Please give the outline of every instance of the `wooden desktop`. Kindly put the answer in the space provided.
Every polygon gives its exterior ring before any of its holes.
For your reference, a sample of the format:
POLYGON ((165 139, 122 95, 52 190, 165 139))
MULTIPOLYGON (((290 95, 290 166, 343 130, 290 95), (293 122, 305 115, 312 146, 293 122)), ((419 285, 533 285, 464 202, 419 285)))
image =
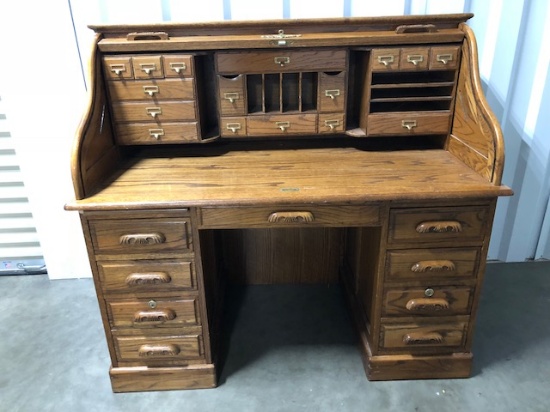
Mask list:
POLYGON ((91 26, 97 33, 90 62, 90 99, 73 148, 72 169, 76 199, 65 207, 80 213, 112 364, 110 374, 114 392, 216 387, 224 287, 228 282, 250 284, 301 283, 342 283, 354 320, 368 380, 468 377, 471 371, 474 327, 497 196, 511 195, 511 190, 501 184, 504 150, 500 128, 484 99, 481 88, 474 35, 465 23, 472 15, 451 15, 189 24, 91 26))

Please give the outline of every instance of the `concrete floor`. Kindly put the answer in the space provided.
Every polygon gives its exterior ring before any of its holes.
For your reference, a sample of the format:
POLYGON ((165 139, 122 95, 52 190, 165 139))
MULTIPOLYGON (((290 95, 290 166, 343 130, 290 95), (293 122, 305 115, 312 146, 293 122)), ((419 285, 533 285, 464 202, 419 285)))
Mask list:
POLYGON ((262 411, 438 411, 550 411, 550 261, 515 264, 489 264, 478 319, 474 348, 474 376, 469 379, 383 382, 367 382, 339 288, 322 286, 306 287, 272 286, 233 291, 228 308, 232 329, 228 338, 229 348, 218 388, 206 390, 112 394, 108 375, 109 359, 91 279, 51 281, 45 276, 0 277, 0 411, 79 411, 87 412, 136 411, 262 411), (267 317, 272 321, 258 324, 257 319, 267 317))

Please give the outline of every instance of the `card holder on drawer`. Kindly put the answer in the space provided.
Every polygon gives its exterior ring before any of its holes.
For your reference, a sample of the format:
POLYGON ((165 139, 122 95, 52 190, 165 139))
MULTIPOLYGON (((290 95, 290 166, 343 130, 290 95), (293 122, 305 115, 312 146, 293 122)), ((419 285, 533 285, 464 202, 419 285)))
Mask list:
POLYGON ((198 308, 198 297, 189 297, 188 299, 172 300, 164 300, 153 298, 147 300, 121 301, 109 301, 107 302, 112 328, 166 328, 178 326, 191 326, 200 325, 200 320, 198 308))
POLYGON ((90 227, 92 242, 97 253, 118 254, 131 254, 156 253, 191 250, 192 246, 190 231, 190 219, 168 219, 160 218, 158 219, 128 219, 106 220, 90 220, 90 227))
POLYGON ((486 207, 473 206, 469 207, 452 207, 436 209, 423 208, 394 210, 390 211, 389 242, 437 242, 445 240, 480 241, 484 238, 487 225, 488 211, 486 207))
POLYGON ((203 357, 203 352, 202 343, 200 335, 186 335, 182 336, 150 337, 115 337, 115 346, 120 361, 141 361, 145 362, 150 361, 197 359, 203 357))
POLYGON ((103 289, 108 292, 145 292, 143 291, 155 292, 185 289, 196 289, 196 284, 192 262, 181 260, 140 260, 136 261, 108 261, 98 262, 99 274, 103 289))

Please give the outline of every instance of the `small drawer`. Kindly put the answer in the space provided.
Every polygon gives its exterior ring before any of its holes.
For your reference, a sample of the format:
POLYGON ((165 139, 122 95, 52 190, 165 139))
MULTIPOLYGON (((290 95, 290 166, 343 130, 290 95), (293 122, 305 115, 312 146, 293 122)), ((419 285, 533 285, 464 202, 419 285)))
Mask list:
POLYGON ((200 325, 200 319, 198 309, 198 297, 178 300, 162 300, 154 298, 137 301, 107 301, 108 310, 110 315, 111 328, 159 328, 189 326, 193 326, 200 325))
POLYGON ((381 113, 369 114, 367 122, 367 136, 402 135, 407 135, 448 134, 450 127, 450 121, 451 117, 449 112, 407 112, 381 113))
POLYGON ((485 235, 488 215, 486 207, 466 207, 446 208, 436 209, 426 208, 393 210, 390 212, 389 233, 389 243, 404 242, 440 242, 445 240, 458 241, 474 241, 481 242, 485 235))
POLYGON ((99 275, 102 288, 107 292, 162 292, 185 289, 189 290, 196 289, 196 282, 192 262, 181 260, 138 260, 136 261, 108 261, 98 262, 99 275))
POLYGON ((413 280, 439 280, 455 278, 459 278, 463 279, 476 277, 480 250, 479 248, 435 248, 433 249, 417 249, 397 250, 389 251, 387 255, 386 264, 386 281, 413 280))
POLYGON ((164 74, 166 78, 173 78, 194 77, 194 60, 192 55, 163 55, 163 64, 164 74))
POLYGON ((371 66, 373 72, 388 71, 394 71, 399 69, 400 55, 400 48, 388 48, 380 49, 376 48, 372 50, 372 61, 371 66))
POLYGON ((158 124, 150 123, 132 123, 116 124, 116 138, 118 143, 122 145, 137 145, 182 143, 195 142, 200 141, 199 134, 198 122, 163 122, 158 124))
POLYGON ((247 132, 249 136, 281 136, 303 134, 314 134, 317 130, 317 114, 303 114, 301 115, 285 115, 249 116, 247 122, 247 132))
POLYGON ((380 211, 378 206, 305 206, 303 207, 261 207, 239 208, 202 208, 201 213, 203 227, 216 228, 263 227, 316 226, 329 226, 333 227, 350 226, 365 226, 378 225, 380 221, 380 211))
POLYGON ((244 115, 246 113, 245 108, 246 102, 244 90, 244 75, 238 75, 240 76, 232 77, 218 76, 219 92, 220 112, 222 116, 244 115))
POLYGON ((107 79, 112 80, 125 80, 134 78, 133 73, 131 61, 131 57, 106 57, 103 59, 104 67, 104 73, 107 79))
POLYGON ((473 296, 472 289, 468 287, 462 287, 435 286, 425 288, 391 289, 387 290, 384 295, 383 306, 383 314, 386 316, 393 316, 397 315, 406 316, 435 316, 458 315, 465 315, 469 314, 471 306, 471 301, 473 296))
POLYGON ((337 71, 346 69, 346 50, 326 50, 308 51, 284 50, 282 49, 277 51, 255 52, 220 53, 216 54, 217 69, 220 74, 270 73, 305 71, 337 71))
POLYGON ((384 324, 381 328, 381 347, 388 349, 406 349, 413 352, 418 349, 438 347, 452 347, 457 348, 464 345, 467 333, 466 329, 468 324, 467 322, 447 322, 439 323, 431 322, 429 323, 391 324, 384 324))
POLYGON ((247 137, 247 124, 246 117, 222 117, 221 120, 221 130, 220 132, 222 137, 231 138, 247 137))
POLYGON ((134 79, 159 79, 164 78, 163 66, 161 60, 161 56, 138 56, 132 57, 132 62, 134 74, 134 79))
POLYGON ((170 79, 166 80, 149 80, 127 81, 122 82, 118 81, 109 81, 108 84, 110 95, 112 101, 127 100, 145 100, 152 101, 172 99, 183 100, 192 100, 195 98, 194 89, 194 79, 170 79))
POLYGON ((203 348, 201 336, 197 334, 195 335, 175 336, 153 337, 115 337, 115 346, 119 361, 143 361, 145 364, 148 361, 163 361, 161 360, 173 361, 191 359, 199 359, 203 357, 203 348))
POLYGON ((134 122, 153 121, 151 122, 196 120, 196 109, 194 101, 169 101, 153 102, 117 102, 112 104, 114 118, 115 122, 134 122))
POLYGON ((346 72, 341 71, 339 72, 323 72, 319 74, 318 111, 322 113, 333 112, 344 112, 345 110, 346 95, 345 78, 346 72))
POLYGON ((456 69, 458 65, 459 61, 459 49, 458 45, 453 47, 432 47, 430 53, 430 61, 429 66, 430 70, 447 70, 456 69))
POLYGON ((319 114, 318 119, 318 133, 322 134, 343 133, 345 130, 345 117, 343 113, 325 113, 323 114, 319 114))
POLYGON ((420 47, 418 48, 405 48, 401 49, 400 56, 400 70, 405 71, 426 70, 429 65, 429 53, 430 49, 425 47, 420 47))
POLYGON ((174 219, 160 218, 158 219, 133 219, 93 220, 89 221, 93 247, 97 253, 118 254, 135 254, 156 253, 191 250, 192 246, 190 231, 190 219, 174 219))

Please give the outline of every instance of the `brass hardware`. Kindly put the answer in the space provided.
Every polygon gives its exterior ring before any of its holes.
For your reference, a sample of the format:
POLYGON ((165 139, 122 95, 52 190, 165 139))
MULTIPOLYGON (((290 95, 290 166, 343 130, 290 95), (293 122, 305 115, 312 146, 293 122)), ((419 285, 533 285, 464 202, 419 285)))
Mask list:
POLYGON ((340 126, 340 121, 338 120, 325 120, 325 126, 330 128, 331 131, 335 130, 336 127, 340 126))
POLYGON ((435 291, 431 288, 427 288, 424 292, 424 295, 427 297, 432 297, 434 295, 435 291))
POLYGON ((267 39, 283 39, 300 37, 303 35, 299 34, 286 34, 285 35, 284 30, 280 29, 282 30, 278 30, 278 34, 270 35, 263 35, 260 37, 267 39))
POLYGON ((420 63, 424 61, 424 59, 423 55, 408 55, 407 58, 407 62, 409 62, 416 66, 420 63))
POLYGON ((157 86, 143 86, 144 93, 147 94, 152 97, 155 93, 159 93, 159 87, 157 86))
POLYGON ((403 128, 405 128, 410 131, 415 127, 417 127, 417 121, 415 120, 402 120, 402 122, 401 123, 403 128))
POLYGON ((378 56, 377 61, 378 59, 378 63, 382 64, 387 67, 390 64, 394 62, 394 56, 392 55, 381 55, 383 56, 378 56))
POLYGON ((325 96, 330 98, 330 99, 334 100, 336 96, 340 96, 340 91, 339 89, 336 89, 332 90, 325 90, 325 96))
POLYGON ((290 64, 290 57, 275 57, 274 60, 275 64, 277 64, 283 67, 287 64, 290 64))
POLYGON ((164 130, 162 129, 149 129, 149 136, 157 140, 162 136, 164 136, 164 130))
POLYGON ((185 62, 171 62, 169 65, 171 69, 177 73, 178 75, 181 71, 185 71, 187 68, 187 67, 185 62))
POLYGON ((237 131, 241 129, 241 124, 239 123, 228 123, 225 127, 233 133, 237 133, 237 131))
POLYGON ((290 122, 286 121, 284 122, 277 122, 275 123, 278 128, 282 130, 281 131, 285 132, 290 126, 290 122))
POLYGON ((140 63, 140 67, 142 71, 143 71, 147 74, 151 74, 152 71, 156 70, 156 64, 154 63, 140 63))
POLYGON ((123 64, 111 64, 110 67, 111 72, 114 72, 116 75, 120 75, 122 72, 126 71, 126 66, 123 64))
POLYGON ((155 118, 157 116, 162 114, 162 109, 159 107, 146 107, 146 113, 152 117, 155 118))
POLYGON ((229 100, 231 104, 232 103, 233 103, 240 98, 240 96, 238 92, 227 92, 229 93, 224 93, 224 99, 229 100))
POLYGON ((153 309, 157 307, 157 302, 154 300, 150 300, 148 303, 149 307, 153 309))
POLYGON ((309 223, 314 221, 314 216, 311 212, 307 211, 290 211, 286 212, 275 212, 271 213, 268 217, 268 223, 289 223, 296 224, 305 223, 309 223))
POLYGON ((437 54, 436 56, 436 60, 439 62, 443 63, 445 65, 450 61, 454 60, 452 54, 437 54))

